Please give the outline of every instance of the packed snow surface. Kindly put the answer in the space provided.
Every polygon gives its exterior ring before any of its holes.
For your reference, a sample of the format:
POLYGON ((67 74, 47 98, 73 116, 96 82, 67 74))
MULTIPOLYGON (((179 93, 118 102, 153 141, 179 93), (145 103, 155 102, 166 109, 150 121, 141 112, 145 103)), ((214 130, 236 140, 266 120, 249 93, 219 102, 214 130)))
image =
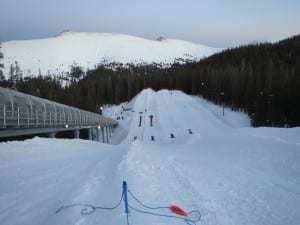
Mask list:
POLYGON ((178 58, 192 60, 199 59, 205 56, 208 56, 220 50, 220 49, 175 39, 163 38, 156 40, 150 40, 129 35, 108 33, 93 33, 66 31, 54 37, 35 40, 10 41, 2 43, 2 51, 4 55, 4 74, 8 75, 12 63, 14 66, 17 61, 24 76, 29 75, 37 75, 40 73, 43 75, 52 74, 60 74, 69 72, 72 65, 83 67, 83 69, 94 69, 97 64, 114 62, 126 64, 129 63, 135 64, 146 63, 163 63, 167 64, 172 63, 178 58))
MULTIPOLYGON (((129 102, 105 109, 104 114, 119 119, 120 124, 110 140, 111 145, 84 140, 71 140, 36 138, 29 140, 0 143, 0 224, 11 225, 54 225, 93 225, 97 224, 114 225, 126 225, 126 216, 123 203, 116 209, 111 211, 97 210, 92 214, 84 216, 79 213, 84 207, 71 207, 56 213, 61 206, 78 203, 109 207, 117 203, 121 196, 122 182, 126 180, 129 188, 139 200, 150 206, 168 206, 175 203, 187 211, 199 210, 203 216, 197 225, 250 225, 257 224, 280 225, 298 225, 300 220, 300 128, 285 129, 281 128, 251 128, 246 115, 225 109, 225 117, 222 116, 222 109, 200 98, 186 95, 181 92, 164 90, 157 92, 146 89, 129 102), (149 115, 153 115, 152 127, 149 115)), ((129 223, 133 225, 184 225, 185 221, 143 214, 130 210, 129 223)), ((161 209, 158 213, 169 213, 161 209)))

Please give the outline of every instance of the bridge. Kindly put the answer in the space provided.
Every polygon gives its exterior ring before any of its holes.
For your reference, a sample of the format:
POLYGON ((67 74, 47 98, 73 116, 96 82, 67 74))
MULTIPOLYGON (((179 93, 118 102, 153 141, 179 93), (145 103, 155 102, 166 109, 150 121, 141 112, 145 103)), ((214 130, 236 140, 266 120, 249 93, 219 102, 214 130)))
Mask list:
POLYGON ((44 99, 5 88, 0 87, 0 138, 14 137, 26 135, 34 135, 45 134, 50 137, 54 137, 60 132, 73 131, 74 135, 74 138, 79 138, 81 130, 88 130, 88 139, 108 143, 114 129, 118 124, 116 120, 94 113, 83 110, 44 99))

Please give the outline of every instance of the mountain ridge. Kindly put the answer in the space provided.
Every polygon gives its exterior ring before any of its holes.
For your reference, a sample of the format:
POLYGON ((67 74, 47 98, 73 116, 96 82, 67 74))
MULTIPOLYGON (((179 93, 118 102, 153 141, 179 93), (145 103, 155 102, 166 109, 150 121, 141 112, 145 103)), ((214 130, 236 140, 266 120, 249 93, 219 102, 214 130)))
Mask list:
POLYGON ((81 32, 66 30, 53 37, 39 39, 11 41, 1 43, 4 56, 4 74, 8 77, 10 66, 17 62, 22 72, 23 76, 37 75, 41 73, 44 74, 58 75, 65 74, 70 71, 71 67, 75 65, 83 68, 83 70, 93 69, 102 62, 113 62, 125 64, 149 64, 153 63, 164 64, 172 64, 176 59, 191 60, 198 60, 221 50, 222 49, 205 46, 182 40, 162 37, 155 40, 151 40, 124 34, 112 33, 81 32))

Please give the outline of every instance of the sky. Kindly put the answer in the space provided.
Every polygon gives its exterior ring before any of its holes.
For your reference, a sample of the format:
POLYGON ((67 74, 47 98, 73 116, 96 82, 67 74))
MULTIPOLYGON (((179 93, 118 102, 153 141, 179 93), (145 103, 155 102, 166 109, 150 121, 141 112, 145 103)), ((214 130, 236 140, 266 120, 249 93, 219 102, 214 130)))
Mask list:
POLYGON ((150 39, 154 39, 160 36, 176 38, 216 47, 228 47, 260 41, 273 41, 292 36, 300 33, 300 0, 294 0, 180 0, 0 0, 0 41, 46 38, 57 34, 66 29, 77 31, 120 33, 132 35, 150 39))

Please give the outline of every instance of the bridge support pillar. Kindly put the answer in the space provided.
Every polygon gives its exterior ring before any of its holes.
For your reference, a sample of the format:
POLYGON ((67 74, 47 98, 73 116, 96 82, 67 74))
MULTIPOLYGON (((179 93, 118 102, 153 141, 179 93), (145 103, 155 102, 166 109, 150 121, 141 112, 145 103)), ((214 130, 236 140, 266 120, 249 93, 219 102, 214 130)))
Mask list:
POLYGON ((107 126, 105 125, 106 126, 102 126, 102 135, 103 143, 108 143, 108 142, 107 138, 108 140, 107 133, 107 126))
POLYGON ((79 139, 80 131, 81 130, 74 130, 74 135, 76 139, 79 139))
POLYGON ((109 130, 109 136, 111 139, 112 135, 112 129, 111 125, 108 126, 109 130))
POLYGON ((48 137, 51 138, 55 138, 56 133, 54 132, 50 132, 52 133, 48 133, 48 137))
POLYGON ((97 127, 96 129, 96 133, 97 135, 96 140, 99 142, 101 142, 101 127, 97 127))
POLYGON ((106 143, 109 143, 109 126, 106 126, 106 143))
POLYGON ((91 132, 91 137, 92 135, 91 140, 95 141, 96 139, 96 131, 94 127, 92 127, 90 128, 91 132))
POLYGON ((89 128, 88 131, 88 140, 93 140, 92 133, 92 128, 89 128))
POLYGON ((101 142, 104 143, 105 143, 105 132, 104 134, 105 127, 103 126, 101 126, 101 135, 100 139, 101 137, 101 142))

